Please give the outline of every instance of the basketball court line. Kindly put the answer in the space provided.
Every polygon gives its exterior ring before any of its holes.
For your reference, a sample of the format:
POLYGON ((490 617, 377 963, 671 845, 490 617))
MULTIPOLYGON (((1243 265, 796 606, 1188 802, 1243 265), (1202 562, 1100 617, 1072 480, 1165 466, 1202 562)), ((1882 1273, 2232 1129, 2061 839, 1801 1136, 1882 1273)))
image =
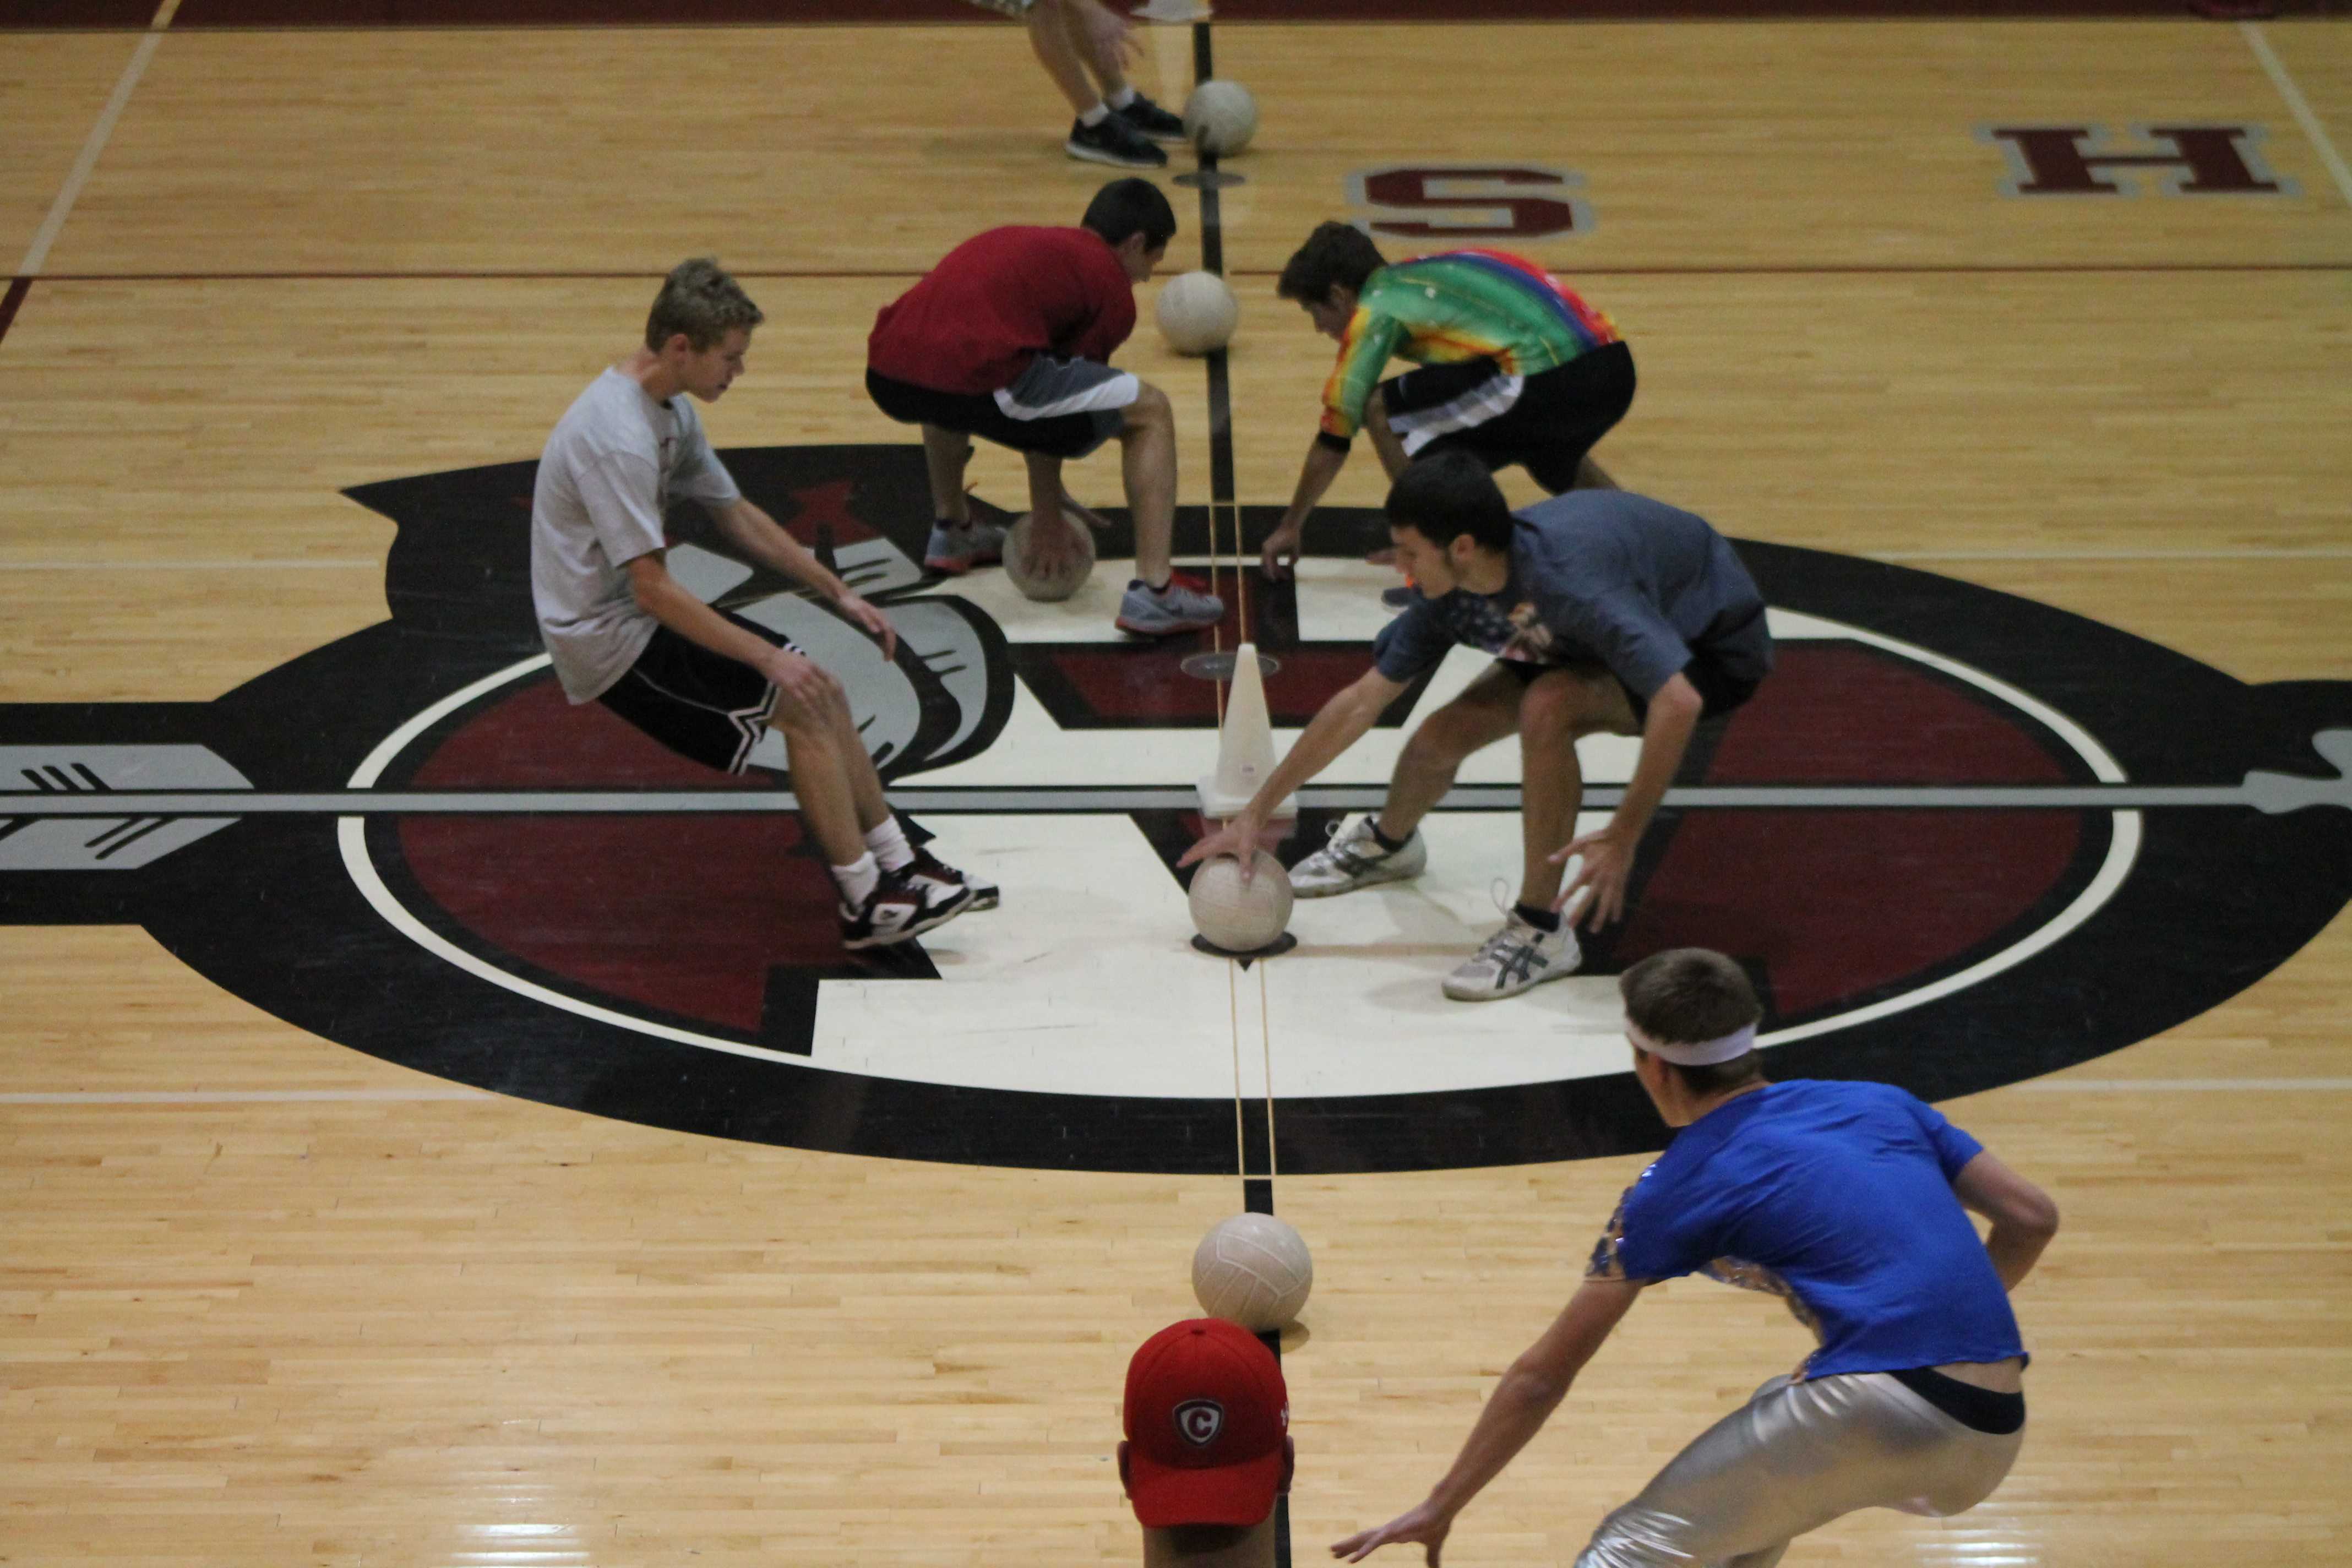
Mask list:
POLYGON ((207 1105, 300 1103, 383 1103, 499 1100, 507 1097, 454 1086, 329 1089, 95 1091, 20 1092, 0 1093, 0 1105, 207 1105))
POLYGON ((2284 100, 2294 119, 2314 146, 2347 205, 2352 206, 2352 168, 2348 168, 2285 67, 2271 47, 2259 24, 2250 21, 2240 24, 2241 34, 2284 100))
POLYGON ((180 5, 180 0, 163 0, 101 110, 16 273, 26 280, 41 274, 49 252, 73 208, 180 5))

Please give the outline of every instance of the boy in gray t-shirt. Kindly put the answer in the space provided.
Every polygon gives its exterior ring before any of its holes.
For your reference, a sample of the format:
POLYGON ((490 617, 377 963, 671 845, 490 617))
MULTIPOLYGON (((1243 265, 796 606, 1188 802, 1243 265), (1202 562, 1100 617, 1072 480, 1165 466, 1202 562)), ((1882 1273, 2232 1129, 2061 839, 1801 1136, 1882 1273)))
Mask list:
POLYGON ((1418 598, 1375 639, 1375 668, 1328 701, 1242 816, 1188 851, 1182 864, 1253 845, 1274 808, 1367 732, 1381 713, 1458 643, 1484 649, 1496 660, 1458 697, 1423 720, 1401 753, 1382 810, 1355 818, 1289 874, 1299 897, 1327 896, 1417 875, 1426 863, 1416 824, 1450 789, 1457 766, 1474 752, 1516 732, 1523 753, 1523 874, 1518 900, 1501 930, 1445 980, 1444 994, 1460 1000, 1498 999, 1572 973, 1580 960, 1570 922, 1559 912, 1580 890, 1590 890, 1580 919, 1594 930, 1622 916, 1633 851, 1681 762, 1698 720, 1728 712, 1748 700, 1772 665, 1763 598, 1727 542, 1697 516, 1622 490, 1573 490, 1513 514, 1484 465, 1470 455, 1449 451, 1416 459, 1398 479, 1386 502, 1399 566, 1421 587, 1418 598), (1605 827, 1571 838, 1582 792, 1575 741, 1593 732, 1640 735, 1642 752, 1621 804, 1605 827), (1563 892, 1563 864, 1577 856, 1583 868, 1563 892))
POLYGON ((764 628, 706 605, 667 573, 664 515, 674 494, 701 502, 729 542, 744 555, 813 588, 895 657, 896 634, 887 619, 739 491, 686 397, 715 402, 740 372, 760 310, 715 261, 701 258, 674 268, 653 305, 643 347, 592 382, 558 423, 542 453, 532 501, 532 593, 542 637, 567 697, 575 704, 598 701, 675 752, 735 773, 771 723, 784 733, 800 814, 839 884, 842 943, 851 950, 902 942, 970 909, 993 907, 997 890, 910 844, 862 743, 839 679, 764 628))

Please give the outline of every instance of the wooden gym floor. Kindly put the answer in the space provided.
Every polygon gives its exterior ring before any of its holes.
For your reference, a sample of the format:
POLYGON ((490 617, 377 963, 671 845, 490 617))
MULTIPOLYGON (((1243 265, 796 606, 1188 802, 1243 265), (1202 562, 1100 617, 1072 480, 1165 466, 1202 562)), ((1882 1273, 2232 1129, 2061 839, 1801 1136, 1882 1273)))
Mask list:
MULTIPOLYGON (((0 1559, 26 1563, 1080 1563, 1136 1556, 1110 1457, 1128 1352, 1191 1306, 1185 1263, 1201 1231, 1243 1201, 1236 1176, 1016 1168, 804 1152, 486 1093, 345 1048, 201 977, 138 925, 55 912, 19 872, 0 947, 0 1559)), ((2352 28, 2321 17, 2230 26, 2144 6, 2059 21, 1912 19, 1282 24, 1237 3, 1214 29, 1218 68, 1255 89, 1265 125, 1220 200, 1224 262, 1244 301, 1230 365, 1235 500, 1280 503, 1307 441, 1328 347, 1272 294, 1272 275, 1315 220, 1357 215, 1348 180, 1381 168, 1531 168, 1579 205, 1571 230, 1518 240, 1613 316, 1638 354, 1641 399, 1598 454, 1623 484, 1692 507, 1745 540, 1900 563, 2117 626, 2249 683, 2351 681, 2352 28), (1997 127, 2104 126, 2131 153, 2133 126, 2246 126, 2275 192, 2222 195, 2020 196, 1997 127)), ((902 442, 860 391, 871 313, 961 237, 998 222, 1072 222, 1102 174, 1059 154, 1059 113, 1012 25, 428 27, 273 26, 264 8, 189 4, 120 28, 112 6, 0 5, 0 261, 22 258, 0 313, 0 710, 17 729, 82 704, 199 704, 385 617, 386 523, 345 488, 530 459, 576 389, 626 346, 659 273, 687 253, 719 254, 766 308, 748 377, 706 416, 721 447, 902 442)), ((2032 1437, 2010 1483, 1960 1520, 1855 1517, 1797 1545, 1791 1563, 2296 1565, 2339 1557, 2352 1535, 2352 927, 2340 919, 2233 996, 2152 1039, 1946 1107, 2060 1201, 2066 1228, 2018 1301, 2034 1358, 2032 1437)), ((1504 1365, 1556 1310, 1639 1154, 1553 1163, 1275 1178, 1276 1205, 1316 1249, 1317 1294, 1284 1346, 1301 1459, 1289 1510, 1297 1561, 1421 1496, 1504 1365)), ((1806 1348, 1777 1304, 1686 1280, 1645 1301, 1543 1436, 1459 1524, 1449 1564, 1559 1563, 1685 1439, 1806 1348)), ((1209 500, 1211 422, 1202 371, 1157 342, 1147 291, 1128 362, 1176 397, 1188 504, 1209 500)), ((2179 909, 2175 931, 2104 984, 2153 986, 2280 895, 2253 884, 2179 909)), ((1012 968, 977 963, 959 1004, 1016 1021, 1053 1005, 1012 968)), ((1223 1050, 1229 994, 1215 979, 1158 1000, 1223 1050)), ((1181 101, 1192 40, 1173 27, 1149 39, 1141 83, 1181 101)), ((1401 1006, 1389 1051, 1445 1052, 1450 1014, 1401 1006)), ((1361 604, 1380 577, 1336 554, 1316 569, 1330 604, 1361 604)), ((1376 466, 1360 454, 1332 503, 1377 506, 1376 466)), ((1490 1032, 1555 1023, 1531 998, 1478 1017, 1490 1032)), ((1018 505, 1017 468, 983 452, 980 492, 1018 505)), ((1096 742, 1076 733, 1036 765, 1084 777, 1096 742)), ((1197 201, 1171 189, 1185 224, 1169 270, 1198 264, 1197 201)), ((2308 875, 2340 879, 2352 839, 2339 826, 2308 875)), ((1113 468, 1076 469, 1082 497, 1116 499, 1113 468)))

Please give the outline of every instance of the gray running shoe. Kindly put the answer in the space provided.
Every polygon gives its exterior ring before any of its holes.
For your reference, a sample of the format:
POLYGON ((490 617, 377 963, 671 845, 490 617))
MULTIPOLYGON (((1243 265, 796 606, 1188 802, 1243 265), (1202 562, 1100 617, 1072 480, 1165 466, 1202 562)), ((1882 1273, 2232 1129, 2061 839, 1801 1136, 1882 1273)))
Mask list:
POLYGON ((1000 563, 1007 529, 1002 525, 973 520, 959 527, 943 521, 934 522, 927 546, 924 566, 951 575, 961 575, 976 566, 1000 563))
POLYGON ((1545 982, 1572 974, 1580 963, 1580 952, 1570 927, 1564 918, 1558 931, 1546 932, 1528 922, 1514 910, 1507 914, 1504 926, 1470 958, 1448 975, 1443 987, 1445 996, 1461 1001, 1486 1001, 1516 995, 1545 982))
POLYGON ((1373 818, 1370 814, 1359 814, 1342 824, 1326 847, 1299 862, 1289 873, 1295 895, 1303 898, 1328 897, 1381 883, 1408 879, 1419 875, 1426 866, 1425 844, 1417 830, 1396 852, 1384 851, 1372 835, 1373 818))
POLYGON ((1225 611, 1223 599, 1205 591, 1205 585, 1180 573, 1171 574, 1168 585, 1154 591, 1139 579, 1132 579, 1123 595, 1116 624, 1120 630, 1141 636, 1165 636, 1205 629, 1219 624, 1225 611))

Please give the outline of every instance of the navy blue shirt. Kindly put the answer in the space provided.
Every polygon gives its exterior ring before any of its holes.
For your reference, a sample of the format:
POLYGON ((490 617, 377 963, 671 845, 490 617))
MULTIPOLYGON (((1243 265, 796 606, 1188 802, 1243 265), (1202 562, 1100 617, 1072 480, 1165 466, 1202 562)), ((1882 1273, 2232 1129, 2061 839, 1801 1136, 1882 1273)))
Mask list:
POLYGON ((1605 666, 1635 697, 1647 700, 1702 649, 1729 674, 1752 685, 1769 671, 1772 651, 1759 592, 1726 540, 1695 514, 1626 491, 1571 490, 1515 512, 1508 579, 1494 595, 1460 590, 1434 598, 1420 596, 1374 640, 1375 663, 1384 678, 1405 684, 1435 667, 1456 643, 1504 658, 1544 666, 1605 666))
POLYGON ((1696 1272, 1782 1296, 1821 1341, 1803 1370, 1807 1376, 1999 1361, 2024 1353, 2005 1289, 1977 1232, 1949 1184, 1982 1146, 1923 1101, 1898 1089, 1877 1083, 1791 1080, 1733 1098, 1686 1128, 1627 1191, 1592 1256, 1587 1278, 1658 1280, 1696 1272))

